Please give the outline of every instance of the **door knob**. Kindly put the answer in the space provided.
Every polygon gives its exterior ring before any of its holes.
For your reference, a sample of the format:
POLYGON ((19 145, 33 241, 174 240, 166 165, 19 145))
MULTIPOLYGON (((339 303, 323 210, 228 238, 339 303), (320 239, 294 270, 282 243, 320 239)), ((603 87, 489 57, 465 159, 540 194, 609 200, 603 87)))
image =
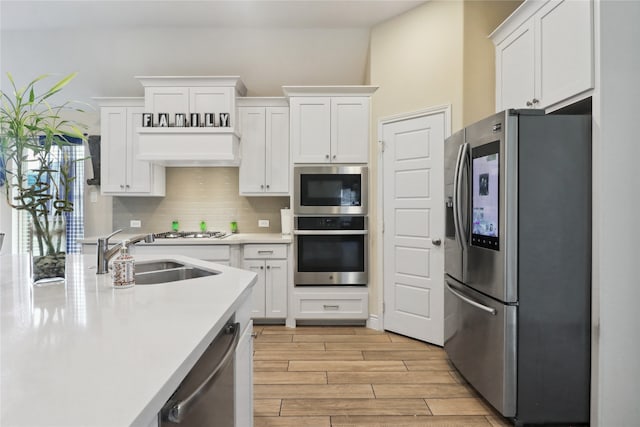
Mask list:
POLYGON ((436 246, 440 246, 441 244, 441 239, 433 239, 432 242, 433 245, 436 246))

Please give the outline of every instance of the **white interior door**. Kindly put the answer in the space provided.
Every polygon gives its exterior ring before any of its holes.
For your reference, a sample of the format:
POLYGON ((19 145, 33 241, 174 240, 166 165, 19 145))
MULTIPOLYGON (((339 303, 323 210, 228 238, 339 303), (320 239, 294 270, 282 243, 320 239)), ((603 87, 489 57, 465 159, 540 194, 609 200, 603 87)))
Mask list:
POLYGON ((444 230, 444 164, 445 112, 440 112, 382 123, 381 135, 384 142, 383 163, 383 200, 384 208, 383 267, 384 329, 392 331, 438 345, 443 345, 444 311, 444 251, 441 243, 444 230))

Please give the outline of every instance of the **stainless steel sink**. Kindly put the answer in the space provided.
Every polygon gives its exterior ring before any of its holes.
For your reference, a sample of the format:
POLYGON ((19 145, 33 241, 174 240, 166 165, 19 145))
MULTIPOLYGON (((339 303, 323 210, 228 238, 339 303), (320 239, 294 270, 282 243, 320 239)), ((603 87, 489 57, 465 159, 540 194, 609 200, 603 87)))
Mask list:
POLYGON ((185 267, 184 264, 173 261, 165 260, 160 261, 144 262, 135 262, 135 269, 136 273, 142 273, 152 271, 157 271, 185 267))
POLYGON ((155 284, 172 282, 210 276, 220 274, 216 271, 212 271, 190 266, 181 266, 183 267, 154 271, 136 272, 135 277, 135 281, 136 285, 155 284))

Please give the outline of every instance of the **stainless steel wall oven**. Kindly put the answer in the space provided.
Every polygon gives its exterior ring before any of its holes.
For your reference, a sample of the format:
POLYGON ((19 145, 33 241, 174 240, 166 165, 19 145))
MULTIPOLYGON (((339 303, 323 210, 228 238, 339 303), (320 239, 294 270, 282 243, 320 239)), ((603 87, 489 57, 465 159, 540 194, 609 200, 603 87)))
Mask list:
POLYGON ((366 216, 347 215, 343 216, 295 216, 294 221, 294 241, 295 259, 294 282, 295 286, 308 285, 366 285, 368 281, 368 233, 366 216))

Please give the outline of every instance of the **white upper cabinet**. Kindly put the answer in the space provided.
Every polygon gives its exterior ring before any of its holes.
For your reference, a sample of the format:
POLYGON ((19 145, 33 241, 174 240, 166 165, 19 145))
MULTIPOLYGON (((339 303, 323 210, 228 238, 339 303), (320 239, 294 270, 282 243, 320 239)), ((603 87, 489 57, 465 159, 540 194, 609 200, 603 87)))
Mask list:
POLYGON ((238 100, 241 132, 241 159, 239 175, 239 191, 241 195, 256 196, 269 195, 285 196, 289 194, 289 109, 285 98, 244 98, 238 100))
POLYGON ((101 108, 101 193, 106 195, 119 196, 165 196, 165 167, 156 166, 138 159, 138 135, 135 128, 142 123, 142 115, 144 111, 142 98, 98 98, 101 108))
POLYGON ((593 1, 551 0, 547 1, 529 0, 523 3, 509 18, 495 30, 491 37, 496 47, 496 111, 511 108, 553 108, 562 106, 585 97, 594 86, 593 43, 593 1))
POLYGON ((368 163, 369 156, 370 96, 377 90, 376 86, 301 87, 300 87, 282 87, 286 95, 290 97, 291 131, 291 142, 293 163, 368 163))

